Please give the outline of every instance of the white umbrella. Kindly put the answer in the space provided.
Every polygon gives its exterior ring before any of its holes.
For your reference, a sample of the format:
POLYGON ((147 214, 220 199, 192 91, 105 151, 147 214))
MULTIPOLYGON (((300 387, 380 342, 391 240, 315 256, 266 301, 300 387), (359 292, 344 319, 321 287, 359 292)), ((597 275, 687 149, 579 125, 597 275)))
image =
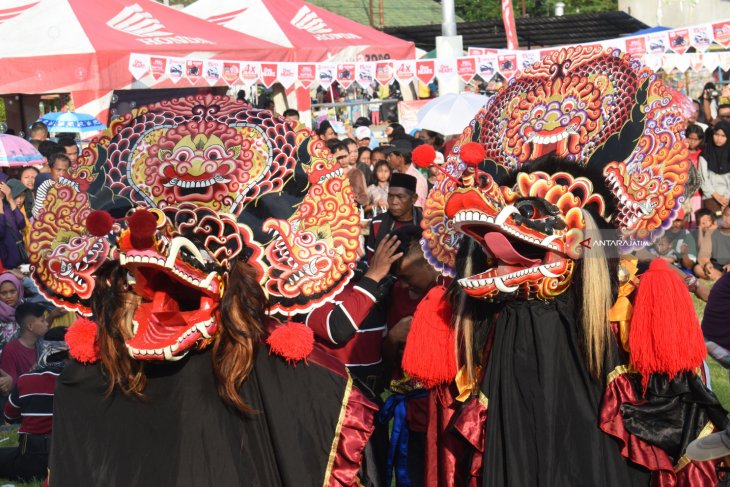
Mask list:
POLYGON ((417 116, 419 129, 427 129, 445 135, 452 135, 461 134, 466 127, 488 100, 487 96, 466 92, 458 94, 448 94, 435 98, 419 109, 417 116))

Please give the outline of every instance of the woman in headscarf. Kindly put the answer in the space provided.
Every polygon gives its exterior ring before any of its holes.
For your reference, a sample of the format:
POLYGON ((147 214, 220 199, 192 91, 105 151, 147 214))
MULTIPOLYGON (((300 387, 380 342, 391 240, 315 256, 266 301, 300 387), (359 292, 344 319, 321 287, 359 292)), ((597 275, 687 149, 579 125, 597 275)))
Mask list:
MULTIPOLYGON (((3 272, 0 276, 0 353, 5 346, 16 334, 18 330, 18 325, 15 318, 16 307, 23 301, 23 288, 22 281, 11 272, 3 272)), ((7 395, 9 394, 13 384, 12 378, 4 371, 0 368, 0 404, 4 405, 7 395)))
POLYGON ((15 318, 15 312, 17 307, 23 300, 23 286, 20 279, 10 272, 5 272, 0 275, 0 351, 11 340, 16 333, 18 328, 15 318))
POLYGON ((719 121, 715 125, 711 136, 701 153, 699 160, 700 172, 702 178, 703 206, 716 214, 721 213, 722 209, 727 206, 730 201, 730 144, 727 143, 730 136, 730 123, 723 121, 719 121))

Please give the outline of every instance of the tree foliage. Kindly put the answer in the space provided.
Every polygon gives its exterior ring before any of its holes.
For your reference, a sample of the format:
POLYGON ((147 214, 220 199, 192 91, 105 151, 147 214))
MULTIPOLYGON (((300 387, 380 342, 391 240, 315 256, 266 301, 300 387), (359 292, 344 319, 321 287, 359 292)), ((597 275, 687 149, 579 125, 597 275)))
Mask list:
MULTIPOLYGON (((493 20, 501 18, 501 0, 455 0, 456 14, 465 21, 493 20)), ((618 6, 617 0, 563 0, 565 14, 592 13, 617 10, 618 6)), ((555 3, 561 0, 524 0, 526 14, 531 17, 540 17, 554 15, 555 3)), ((522 0, 512 0, 514 15, 518 18, 522 16, 522 0)))

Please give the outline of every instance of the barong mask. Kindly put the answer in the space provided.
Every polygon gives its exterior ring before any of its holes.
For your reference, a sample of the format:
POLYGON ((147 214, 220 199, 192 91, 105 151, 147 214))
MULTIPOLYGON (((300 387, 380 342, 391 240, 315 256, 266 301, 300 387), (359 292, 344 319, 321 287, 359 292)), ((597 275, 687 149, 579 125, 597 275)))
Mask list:
POLYGON ((269 298, 271 312, 286 315, 307 312, 340 291, 353 275, 359 236, 359 219, 350 186, 322 142, 308 130, 294 131, 290 125, 266 112, 220 96, 195 96, 141 107, 113 122, 107 131, 85 148, 66 181, 44 183, 36 207, 30 249, 33 276, 43 294, 54 303, 90 316, 90 298, 95 284, 94 272, 106 261, 116 260, 129 271, 132 288, 143 299, 135 312, 127 348, 134 358, 146 360, 177 360, 192 349, 204 347, 219 330, 219 305, 226 290, 227 277, 233 263, 244 259, 253 267, 269 298))
POLYGON ((446 275, 454 276, 455 256, 463 234, 477 241, 487 256, 488 270, 474 269, 475 273, 458 280, 467 295, 487 299, 551 299, 568 289, 576 261, 592 243, 585 241, 585 224, 581 210, 588 207, 617 228, 619 237, 627 242, 649 241, 661 235, 674 219, 685 196, 691 189, 686 186, 691 165, 683 138, 683 119, 674 97, 648 68, 642 68, 637 60, 616 50, 580 46, 560 50, 510 80, 487 104, 465 130, 442 169, 452 177, 441 174, 426 203, 423 222, 424 234, 422 245, 430 263, 446 275), (530 162, 549 154, 566 162, 554 171, 536 169, 530 162), (507 186, 498 184, 508 177, 515 182, 507 186))

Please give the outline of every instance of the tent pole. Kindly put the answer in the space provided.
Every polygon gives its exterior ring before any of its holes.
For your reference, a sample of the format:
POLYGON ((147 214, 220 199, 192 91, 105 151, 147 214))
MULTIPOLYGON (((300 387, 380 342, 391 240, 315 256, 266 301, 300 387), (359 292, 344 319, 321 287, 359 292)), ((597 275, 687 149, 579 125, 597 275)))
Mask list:
POLYGON ((21 126, 20 130, 28 135, 30 131, 26 132, 28 126, 25 115, 24 102, 23 98, 23 94, 18 94, 19 109, 19 113, 21 121, 21 126))

